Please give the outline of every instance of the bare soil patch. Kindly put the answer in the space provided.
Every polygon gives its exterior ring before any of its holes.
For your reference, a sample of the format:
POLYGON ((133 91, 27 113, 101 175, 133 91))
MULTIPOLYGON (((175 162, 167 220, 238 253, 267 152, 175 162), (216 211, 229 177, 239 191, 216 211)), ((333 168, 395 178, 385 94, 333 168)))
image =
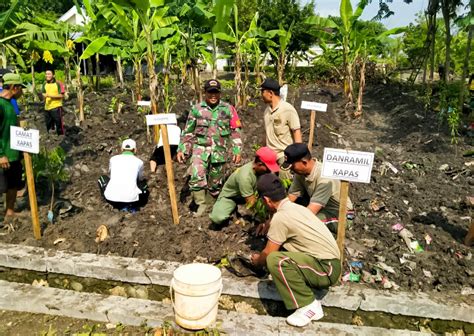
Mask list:
MULTIPOLYGON (((333 87, 308 86, 290 90, 289 100, 298 110, 302 100, 325 102, 329 104, 328 113, 317 113, 316 144, 315 153, 320 159, 324 147, 340 148, 376 152, 371 184, 351 184, 350 195, 356 207, 357 215, 353 228, 347 232, 348 250, 347 261, 363 261, 363 270, 373 273, 374 265, 382 263, 393 268, 394 273, 382 269, 382 274, 405 290, 448 291, 458 292, 474 287, 472 249, 461 244, 469 224, 467 217, 472 215, 464 200, 472 194, 474 165, 466 166, 474 159, 461 156, 469 147, 462 137, 458 146, 453 146, 445 129, 439 128, 436 113, 424 113, 421 105, 412 94, 399 87, 379 85, 368 88, 363 116, 359 121, 346 118, 341 91, 333 87), (403 223, 425 250, 404 257, 409 251, 405 243, 391 228, 395 223, 403 223), (399 172, 394 172, 384 162, 390 162, 399 172), (411 262, 401 264, 401 258, 411 262)), ((56 224, 47 224, 46 216, 49 199, 49 187, 40 180, 37 187, 41 219, 45 227, 42 240, 34 241, 29 219, 16 223, 14 232, 0 236, 0 241, 82 252, 168 260, 182 262, 198 260, 214 261, 231 252, 248 253, 265 245, 264 239, 252 236, 252 226, 232 224, 220 231, 210 231, 208 218, 194 219, 187 204, 179 204, 180 225, 172 225, 165 171, 161 170, 158 174, 148 175, 151 194, 149 204, 137 213, 131 214, 114 210, 102 200, 96 182, 100 175, 107 173, 109 157, 119 152, 121 138, 131 137, 137 140, 139 157, 147 163, 154 146, 147 142, 144 116, 137 113, 130 99, 125 99, 125 106, 115 125, 107 110, 111 97, 119 92, 113 89, 86 95, 86 102, 92 111, 81 128, 73 126, 73 112, 66 113, 67 136, 58 138, 54 135, 43 135, 42 144, 51 147, 61 145, 67 152, 67 165, 71 178, 60 190, 60 197, 71 202, 73 209, 61 215, 56 224), (110 236, 100 244, 95 242, 96 230, 102 223, 109 228, 110 236), (64 238, 63 242, 53 245, 58 238, 64 238)), ((263 117, 264 104, 256 97, 249 108, 239 112, 243 123, 244 163, 253 158, 252 144, 264 144, 263 117)), ((184 88, 176 88, 178 101, 172 112, 176 112, 183 123, 190 104, 191 92, 184 88)), ((35 106, 26 117, 32 127, 45 131, 42 112, 35 106)), ((175 179, 178 194, 185 182, 185 166, 175 163, 175 179)), ((309 111, 301 110, 300 115, 306 141, 308 136, 309 111)), ((19 200, 20 207, 27 208, 27 198, 19 200)), ((381 281, 367 286, 383 287, 381 281)), ((67 108, 73 110, 73 102, 68 102, 67 108)), ((233 95, 230 91, 224 93, 224 97, 233 95)))

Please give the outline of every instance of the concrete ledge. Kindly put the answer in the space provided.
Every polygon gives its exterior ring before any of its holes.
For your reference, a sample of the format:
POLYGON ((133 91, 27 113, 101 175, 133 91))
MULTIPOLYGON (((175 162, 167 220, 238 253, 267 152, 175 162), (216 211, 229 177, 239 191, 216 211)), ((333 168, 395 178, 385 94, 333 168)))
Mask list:
MULTIPOLYGON (((149 285, 169 286, 175 269, 181 265, 179 263, 156 260, 145 260, 141 259, 78 253, 65 251, 47 250, 32 247, 0 243, 0 266, 46 272, 72 275, 76 276, 149 285)), ((366 311, 378 311, 398 315, 447 320, 451 320, 474 323, 474 308, 458 302, 447 302, 435 299, 432 295, 421 293, 412 293, 369 289, 361 286, 346 285, 331 288, 324 297, 322 302, 324 306, 335 307, 351 311, 361 310, 366 311)), ((231 275, 223 275, 223 294, 254 298, 282 301, 271 280, 261 280, 254 278, 237 278, 231 275)))
MULTIPOLYGON (((155 301, 144 300, 77 292, 73 291, 0 281, 0 309, 54 315, 112 323, 118 323, 137 326, 144 324, 153 327, 161 326, 164 321, 174 321, 174 314, 171 306, 155 301)), ((218 330, 229 335, 253 335, 257 336, 290 335, 363 335, 372 336, 405 335, 414 336, 430 334, 413 331, 344 325, 340 324, 315 322, 303 329, 288 326, 283 318, 224 311, 219 311, 216 326, 218 330)))

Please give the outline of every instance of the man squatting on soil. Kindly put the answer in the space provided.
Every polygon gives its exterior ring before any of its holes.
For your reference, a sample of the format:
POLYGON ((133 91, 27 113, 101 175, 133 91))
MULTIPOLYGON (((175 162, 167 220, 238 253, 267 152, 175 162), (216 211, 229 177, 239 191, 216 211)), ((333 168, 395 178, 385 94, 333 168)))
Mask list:
MULTIPOLYGON (((341 184, 340 180, 328 179, 321 177, 322 169, 322 163, 312 156, 306 144, 300 143, 295 143, 287 147, 284 152, 285 158, 285 164, 289 166, 294 173, 293 180, 288 192, 288 198, 292 201, 307 206, 332 232, 337 233, 340 199, 340 192, 341 184)), ((351 200, 348 197, 347 204, 347 218, 346 227, 350 227, 355 216, 351 200)))
POLYGON ((284 158, 284 151, 287 146, 293 143, 302 143, 302 136, 300 122, 298 114, 294 107, 290 104, 282 100, 280 96, 280 84, 275 80, 267 77, 261 86, 261 95, 264 102, 268 105, 264 112, 264 120, 266 135, 266 145, 276 152, 280 169, 279 176, 283 179, 291 179, 292 177, 288 168, 283 166, 284 158))
POLYGON ((244 204, 248 210, 253 207, 257 200, 256 192, 257 190, 257 178, 266 173, 278 173, 279 169, 276 153, 268 147, 262 147, 256 151, 254 161, 247 163, 233 172, 231 176, 226 181, 218 198, 213 207, 210 218, 214 226, 219 227, 225 224, 228 220, 238 204, 244 204))
POLYGON ((187 158, 190 158, 191 169, 189 185, 194 201, 198 206, 195 216, 202 216, 208 207, 218 195, 222 187, 225 174, 224 170, 226 162, 229 143, 232 141, 232 162, 238 164, 241 160, 241 124, 234 106, 220 100, 221 85, 217 80, 212 79, 205 82, 204 88, 205 92, 205 101, 193 106, 188 116, 185 128, 183 129, 177 153, 177 159, 179 163, 185 163, 187 158))
POLYGON ((45 74, 46 82, 43 84, 42 89, 43 98, 45 101, 45 116, 46 130, 48 134, 50 129, 52 130, 56 129, 57 135, 64 135, 63 112, 63 100, 65 91, 63 84, 55 79, 55 75, 54 70, 46 70, 45 74))
POLYGON ((0 177, 0 193, 6 192, 6 211, 4 220, 4 224, 11 222, 17 214, 14 212, 14 208, 17 194, 16 192, 24 187, 24 183, 22 180, 22 168, 20 152, 10 148, 10 126, 17 126, 17 116, 14 107, 11 102, 12 98, 16 99, 20 98, 25 87, 19 74, 8 73, 3 76, 3 90, 0 94, 0 166, 2 170, 0 177))
POLYGON ((296 311, 287 318, 287 323, 294 326, 303 327, 312 321, 321 319, 324 315, 321 303, 314 296, 312 288, 326 288, 337 283, 341 272, 340 255, 338 247, 334 238, 326 226, 307 208, 292 202, 286 196, 286 192, 279 178, 273 174, 265 174, 258 179, 257 189, 269 211, 274 213, 272 218, 267 236, 268 240, 263 252, 251 255, 251 261, 253 265, 262 267, 266 264, 278 291, 287 309, 296 309, 296 311), (285 251, 279 251, 282 246, 285 251))
POLYGON ((125 139, 122 144, 122 153, 111 158, 109 167, 110 177, 105 176, 101 176, 98 181, 101 192, 107 202, 117 209, 134 212, 147 203, 149 194, 147 185, 143 173, 143 161, 135 156, 136 152, 136 142, 131 139, 125 139))

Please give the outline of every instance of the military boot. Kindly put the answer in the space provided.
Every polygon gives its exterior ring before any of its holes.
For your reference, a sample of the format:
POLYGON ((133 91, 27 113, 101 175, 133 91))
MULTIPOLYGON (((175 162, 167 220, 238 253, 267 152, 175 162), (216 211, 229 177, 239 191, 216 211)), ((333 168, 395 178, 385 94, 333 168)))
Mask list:
POLYGON ((200 217, 204 214, 208 207, 208 205, 206 201, 206 190, 201 190, 197 191, 192 191, 194 201, 198 207, 198 208, 194 214, 195 217, 200 217))

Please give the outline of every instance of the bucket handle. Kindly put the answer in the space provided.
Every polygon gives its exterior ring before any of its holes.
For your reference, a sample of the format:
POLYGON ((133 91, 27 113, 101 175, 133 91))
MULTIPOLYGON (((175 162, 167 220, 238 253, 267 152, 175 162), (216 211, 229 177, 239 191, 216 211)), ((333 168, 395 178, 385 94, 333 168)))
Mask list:
MULTIPOLYGON (((173 309, 175 313, 176 314, 183 318, 187 320, 196 321, 201 319, 208 315, 214 308, 216 304, 217 306, 218 304, 218 300, 215 305, 214 305, 205 313, 201 316, 197 318, 191 318, 183 316, 178 313, 175 308, 175 305, 173 297, 174 291, 173 289, 174 279, 171 280, 170 291, 170 296, 173 309)), ((221 285, 218 293, 218 297, 220 297, 221 293, 222 293, 223 285, 221 285)))

